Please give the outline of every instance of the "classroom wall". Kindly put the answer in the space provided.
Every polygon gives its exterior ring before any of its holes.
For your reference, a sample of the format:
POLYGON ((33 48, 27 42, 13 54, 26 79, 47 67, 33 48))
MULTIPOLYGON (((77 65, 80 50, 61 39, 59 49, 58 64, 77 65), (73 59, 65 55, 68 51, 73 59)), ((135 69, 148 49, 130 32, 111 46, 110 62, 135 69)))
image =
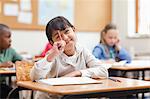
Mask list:
MULTIPOLYGON (((141 52, 143 53, 147 52, 150 53, 150 38, 138 39, 128 38, 128 33, 134 33, 135 28, 134 23, 134 5, 132 5, 134 1, 135 0, 112 0, 112 22, 116 23, 117 24, 120 31, 121 42, 122 46, 129 50, 129 51, 134 49, 136 54, 137 53, 141 52)), ((32 30, 34 31, 18 30, 13 30, 12 40, 12 44, 15 49, 19 52, 26 51, 30 53, 28 54, 35 55, 39 54, 44 47, 47 41, 47 39, 44 31, 38 31, 32 30)), ((88 48, 91 52, 93 48, 98 42, 99 40, 99 34, 98 32, 92 33, 94 32, 88 32, 84 31, 86 32, 77 32, 78 41, 84 46, 88 48)))
POLYGON ((137 53, 150 53, 150 38, 130 38, 128 37, 128 33, 133 33, 131 34, 135 33, 135 23, 134 25, 135 21, 135 15, 134 10, 135 12, 135 6, 134 4, 135 0, 112 0, 112 22, 116 23, 117 24, 121 34, 120 35, 120 36, 122 40, 122 45, 126 47, 127 49, 131 50, 131 49, 133 50, 134 48, 136 54, 137 53))
MULTIPOLYGON (((45 34, 45 31, 34 31, 18 30, 12 30, 12 46, 19 52, 23 52, 25 51, 32 55, 32 56, 35 55, 39 54, 44 48, 46 44, 48 41, 45 34)), ((81 45, 87 48, 91 51, 92 51, 93 47, 98 43, 99 39, 99 33, 87 32, 86 33, 82 32, 78 32, 76 33, 79 43, 80 41, 81 45)))

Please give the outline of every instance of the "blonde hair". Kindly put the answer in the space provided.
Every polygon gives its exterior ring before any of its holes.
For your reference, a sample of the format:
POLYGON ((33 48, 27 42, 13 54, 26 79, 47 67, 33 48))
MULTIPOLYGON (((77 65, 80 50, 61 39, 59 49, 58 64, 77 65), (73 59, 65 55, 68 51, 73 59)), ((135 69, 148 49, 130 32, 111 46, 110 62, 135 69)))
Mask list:
POLYGON ((105 44, 106 44, 104 37, 108 30, 113 29, 117 29, 116 25, 111 23, 110 23, 108 24, 107 24, 101 32, 100 35, 101 39, 100 37, 100 43, 105 44))

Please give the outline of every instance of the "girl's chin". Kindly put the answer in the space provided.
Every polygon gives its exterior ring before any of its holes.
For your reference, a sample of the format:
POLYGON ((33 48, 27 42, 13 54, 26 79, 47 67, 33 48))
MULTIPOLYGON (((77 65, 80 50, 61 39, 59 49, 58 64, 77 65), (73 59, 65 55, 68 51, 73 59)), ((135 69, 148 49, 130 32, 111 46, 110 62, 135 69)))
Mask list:
POLYGON ((69 43, 71 44, 67 44, 65 47, 65 50, 70 50, 74 49, 74 44, 73 43, 69 43))

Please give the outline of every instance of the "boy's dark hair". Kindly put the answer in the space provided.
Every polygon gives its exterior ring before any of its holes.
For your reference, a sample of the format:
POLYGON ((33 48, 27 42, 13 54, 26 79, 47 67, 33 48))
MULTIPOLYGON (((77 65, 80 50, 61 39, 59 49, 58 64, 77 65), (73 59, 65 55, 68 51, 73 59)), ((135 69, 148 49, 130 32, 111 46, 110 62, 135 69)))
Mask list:
POLYGON ((53 31, 58 30, 63 31, 61 30, 65 30, 68 26, 69 27, 75 28, 74 27, 65 17, 61 16, 58 16, 54 18, 49 21, 46 26, 46 35, 50 43, 53 43, 52 36, 53 31))
POLYGON ((2 32, 5 28, 8 29, 10 28, 8 26, 4 24, 0 24, 0 35, 4 32, 2 32))

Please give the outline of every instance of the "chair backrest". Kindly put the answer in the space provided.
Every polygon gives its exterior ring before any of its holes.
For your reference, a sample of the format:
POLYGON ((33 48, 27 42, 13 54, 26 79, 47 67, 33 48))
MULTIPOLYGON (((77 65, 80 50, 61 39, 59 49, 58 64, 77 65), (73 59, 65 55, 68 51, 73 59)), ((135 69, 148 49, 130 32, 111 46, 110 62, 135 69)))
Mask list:
POLYGON ((34 64, 33 62, 25 61, 18 61, 15 63, 16 69, 16 75, 17 81, 27 81, 31 80, 30 77, 30 71, 34 64))

